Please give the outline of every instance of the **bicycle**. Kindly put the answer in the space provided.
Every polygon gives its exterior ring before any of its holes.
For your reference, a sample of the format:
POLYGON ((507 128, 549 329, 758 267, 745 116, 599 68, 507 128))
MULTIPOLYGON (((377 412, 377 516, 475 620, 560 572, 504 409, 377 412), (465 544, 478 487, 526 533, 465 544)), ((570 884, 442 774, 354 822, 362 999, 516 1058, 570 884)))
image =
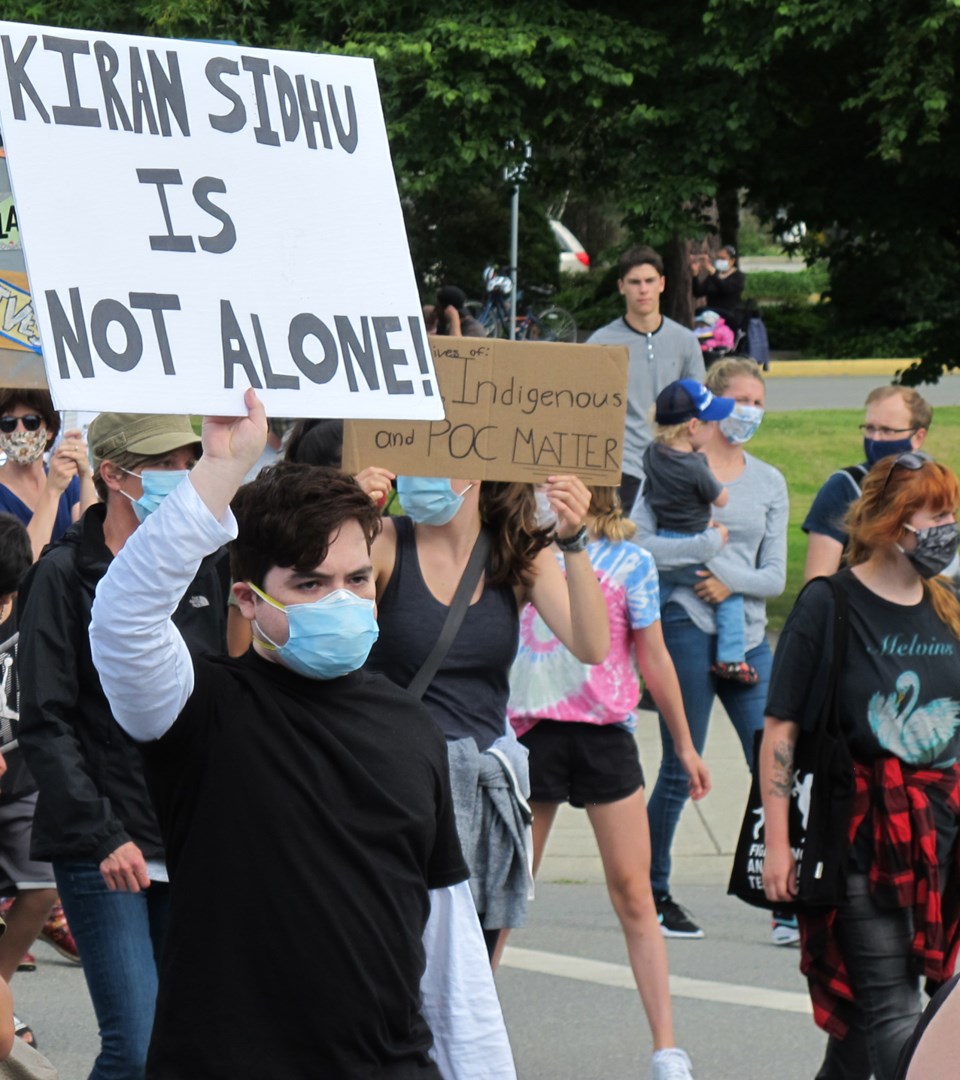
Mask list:
MULTIPOLYGON (((499 274, 495 267, 489 265, 484 272, 484 281, 486 288, 485 302, 467 301, 466 308, 483 326, 490 338, 509 338, 510 315, 508 298, 513 286, 510 277, 499 274)), ((577 342, 577 325, 572 313, 557 305, 548 305, 537 312, 531 303, 522 314, 517 314, 515 340, 523 341, 577 342)), ((550 289, 531 286, 528 291, 545 298, 552 294, 550 289)), ((518 302, 522 297, 522 293, 518 292, 518 302)))

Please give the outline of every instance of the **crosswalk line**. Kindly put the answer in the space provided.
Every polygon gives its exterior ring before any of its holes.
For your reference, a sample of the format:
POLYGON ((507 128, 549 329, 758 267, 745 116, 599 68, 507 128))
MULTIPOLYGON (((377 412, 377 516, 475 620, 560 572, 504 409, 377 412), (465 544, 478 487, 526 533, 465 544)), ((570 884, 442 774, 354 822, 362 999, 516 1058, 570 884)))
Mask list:
MULTIPOLYGON (((502 960, 502 966, 533 973, 572 979, 636 992, 636 986, 630 966, 554 953, 508 946, 502 960)), ((810 1015, 812 1011, 810 1001, 806 994, 749 985, 670 975, 671 996, 739 1006, 747 1006, 810 1015)))

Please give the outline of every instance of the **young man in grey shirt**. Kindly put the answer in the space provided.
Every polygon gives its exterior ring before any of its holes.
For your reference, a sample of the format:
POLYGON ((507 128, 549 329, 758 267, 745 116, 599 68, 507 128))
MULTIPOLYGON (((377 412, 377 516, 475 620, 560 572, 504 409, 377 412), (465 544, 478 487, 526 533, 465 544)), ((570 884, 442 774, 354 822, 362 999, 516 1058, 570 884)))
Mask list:
POLYGON ((630 353, 627 400, 627 410, 620 496, 625 512, 629 513, 635 499, 643 474, 642 461, 644 451, 652 438, 646 417, 659 394, 667 385, 679 379, 690 378, 703 382, 705 367, 697 339, 692 332, 660 313, 660 299, 666 284, 661 256, 649 246, 629 248, 620 258, 618 288, 625 301, 625 315, 592 333, 587 343, 627 345, 630 353))

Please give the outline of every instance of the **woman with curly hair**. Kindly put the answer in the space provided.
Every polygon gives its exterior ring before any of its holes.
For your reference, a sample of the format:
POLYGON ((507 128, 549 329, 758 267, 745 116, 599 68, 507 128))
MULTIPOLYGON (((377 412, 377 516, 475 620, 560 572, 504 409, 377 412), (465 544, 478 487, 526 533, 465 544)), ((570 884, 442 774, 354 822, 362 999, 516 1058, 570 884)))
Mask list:
MULTIPOLYGON (((544 490, 557 519, 553 531, 538 527, 535 495, 530 485, 400 476, 396 484, 405 517, 387 517, 371 552, 376 580, 380 636, 368 663, 398 684, 408 687, 433 649, 481 529, 489 533, 490 553, 455 639, 422 698, 447 739, 458 828, 465 856, 472 872, 471 886, 492 959, 502 928, 523 925, 530 879, 523 834, 530 819, 518 773, 525 773, 525 755, 506 728, 510 668, 517 649, 520 610, 531 602, 564 645, 584 663, 599 663, 606 657, 610 639, 606 603, 587 554, 589 493, 578 477, 551 477, 544 490), (563 569, 548 547, 553 538, 563 553, 563 569)), ((378 503, 389 493, 392 473, 374 467, 358 477, 366 490, 378 503)))

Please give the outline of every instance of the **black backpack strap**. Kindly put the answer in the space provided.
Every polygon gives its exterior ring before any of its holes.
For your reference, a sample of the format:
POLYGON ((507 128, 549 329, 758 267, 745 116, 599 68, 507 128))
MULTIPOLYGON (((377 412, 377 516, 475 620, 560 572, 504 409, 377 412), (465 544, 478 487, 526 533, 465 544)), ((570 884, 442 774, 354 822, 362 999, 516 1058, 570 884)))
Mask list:
POLYGON ((408 686, 408 691, 416 697, 421 698, 437 673, 459 631, 482 572, 487 563, 491 547, 491 535, 487 527, 482 527, 462 575, 439 636, 431 652, 408 686))
POLYGON ((861 492, 862 481, 866 475, 867 471, 862 465, 849 466, 837 471, 834 475, 845 475, 853 486, 856 492, 857 499, 861 492))

